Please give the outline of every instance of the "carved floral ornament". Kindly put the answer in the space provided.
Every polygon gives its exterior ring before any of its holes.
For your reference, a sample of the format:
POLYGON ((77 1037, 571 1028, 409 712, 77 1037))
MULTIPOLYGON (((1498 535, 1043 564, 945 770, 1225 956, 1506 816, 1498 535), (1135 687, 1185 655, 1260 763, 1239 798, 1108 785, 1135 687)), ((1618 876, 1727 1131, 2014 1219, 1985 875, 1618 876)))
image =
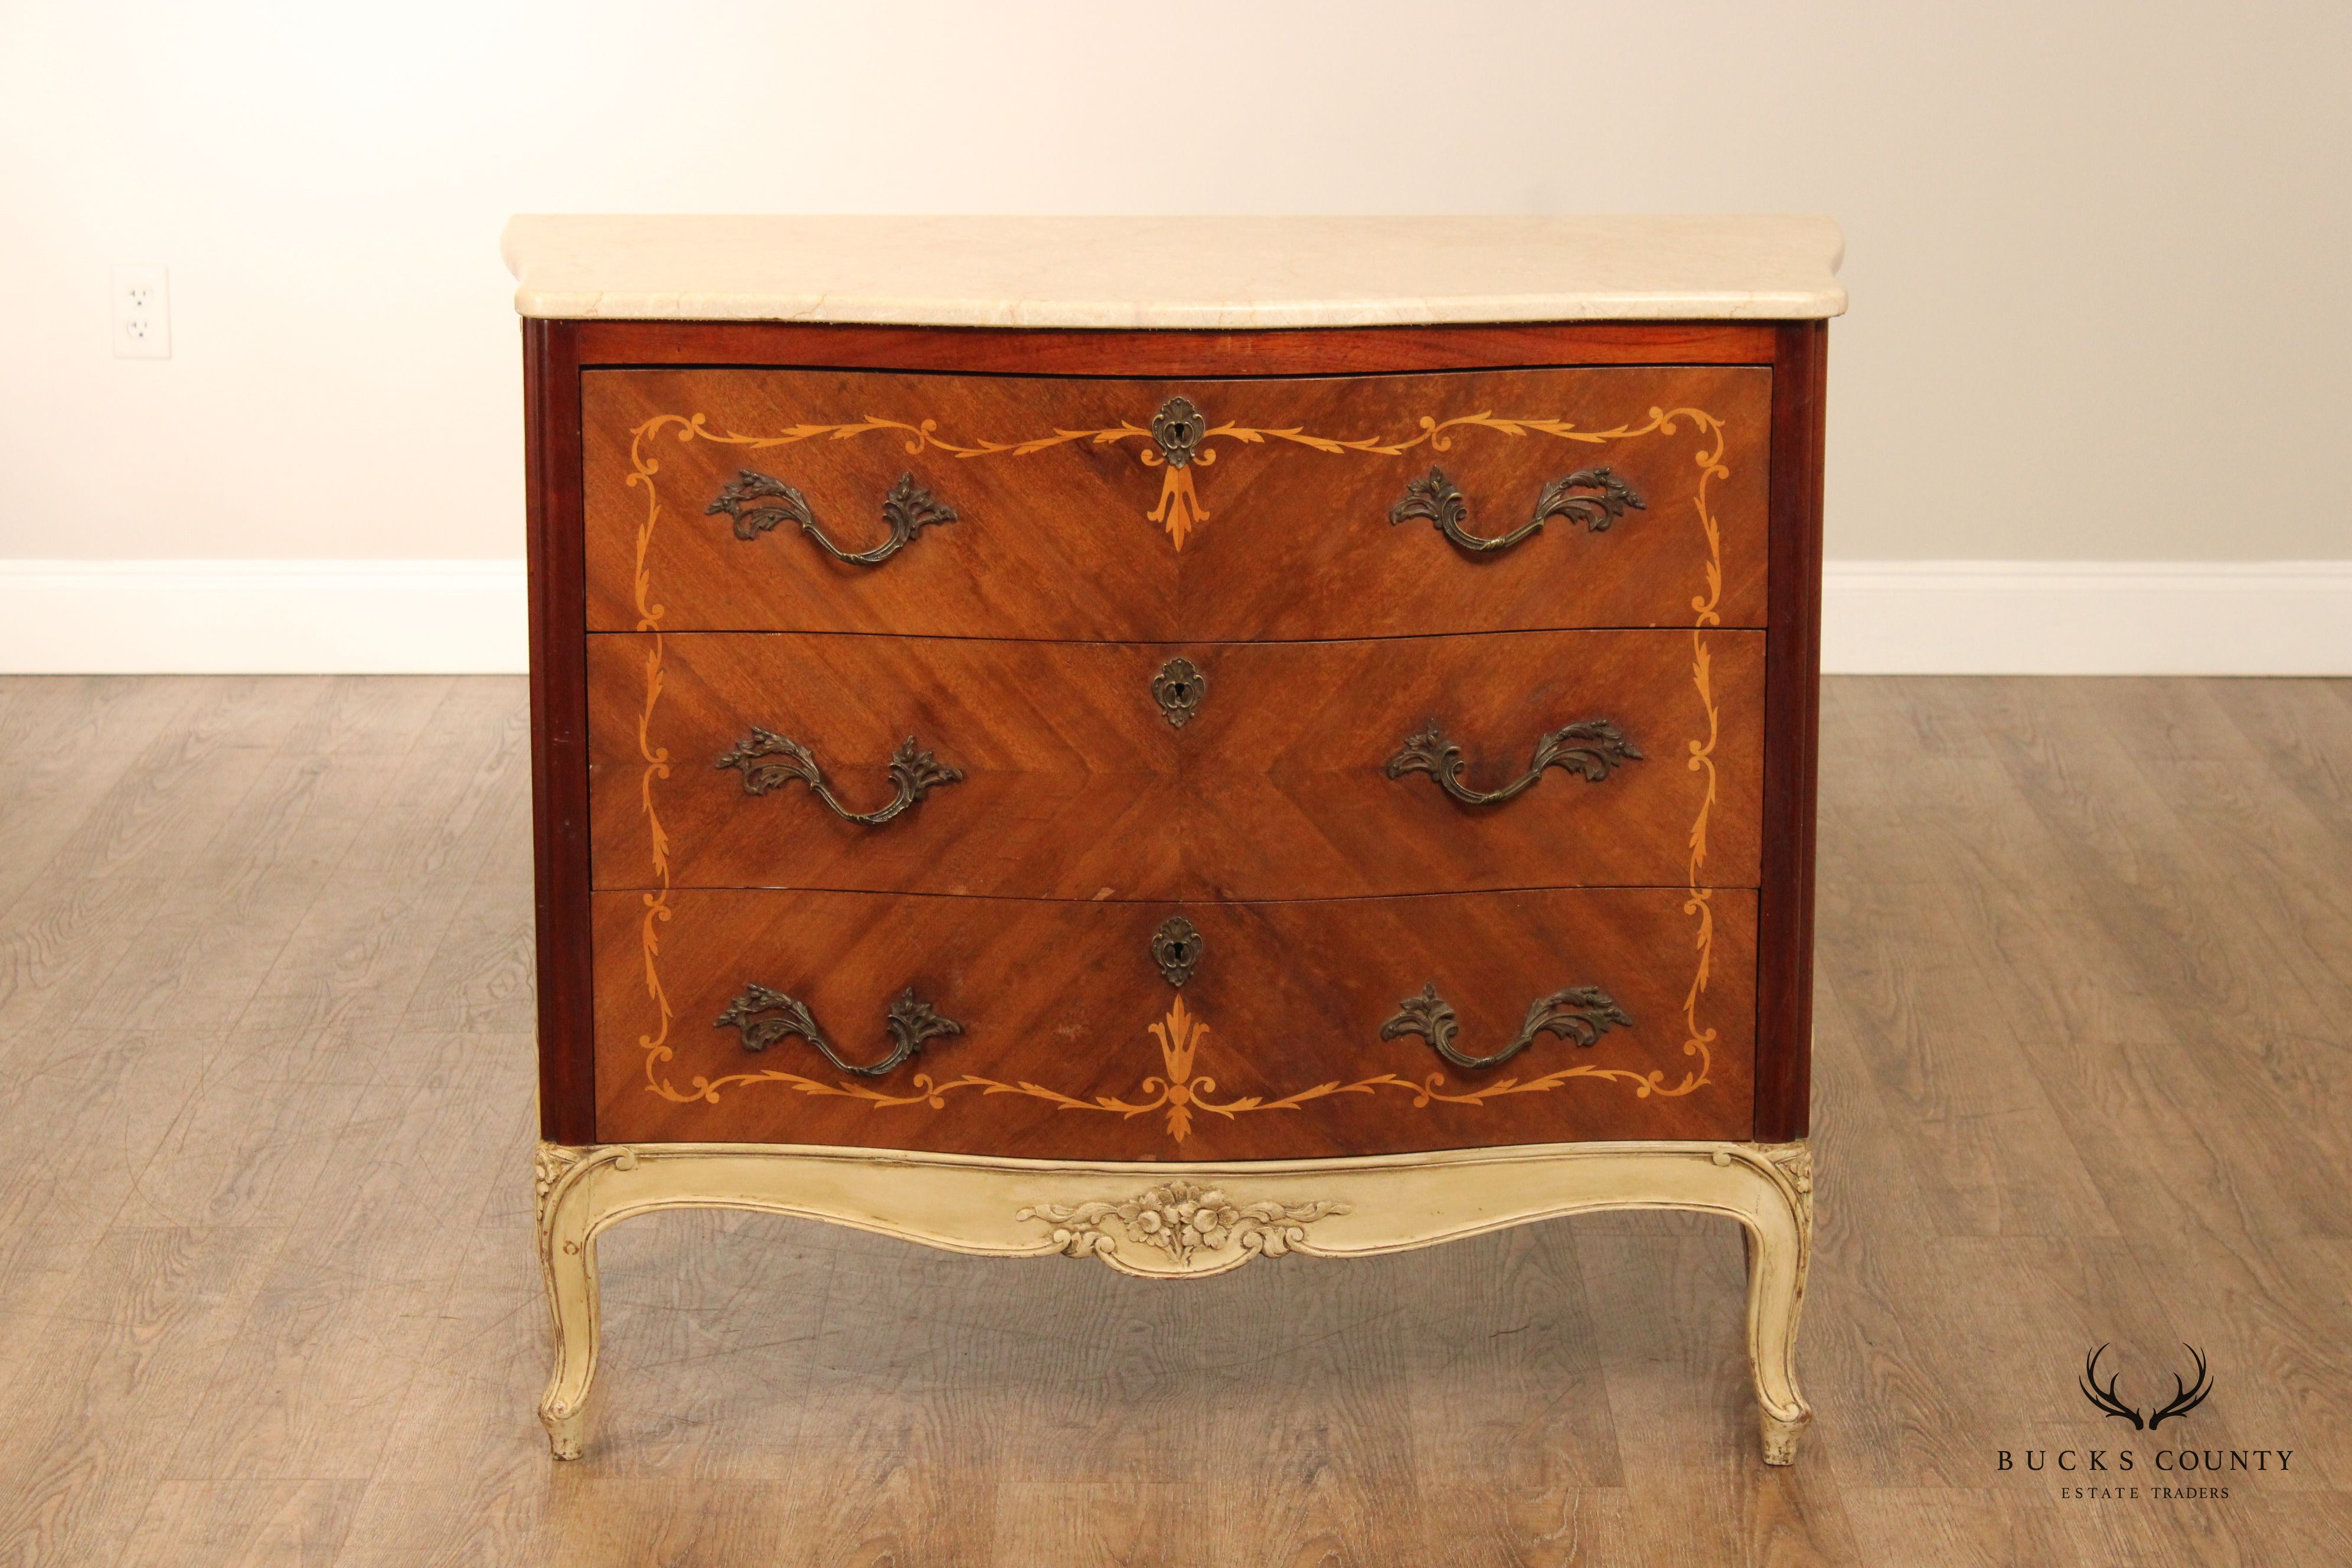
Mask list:
POLYGON ((1066 1256, 1115 1260, 1127 1245, 1152 1249, 1173 1262, 1179 1270, 1191 1270, 1198 1261, 1238 1250, 1222 1265, 1226 1268, 1255 1256, 1282 1257, 1306 1240, 1309 1226, 1325 1217, 1351 1212, 1346 1204, 1327 1201, 1239 1203, 1220 1189, 1177 1179, 1122 1201, 1092 1201, 1072 1205, 1043 1204, 1019 1209, 1015 1219, 1046 1223, 1053 1244, 1066 1256))
MULTIPOLYGON (((1130 423, 1097 430, 1061 431, 1019 442, 947 440, 932 420, 794 425, 764 436, 709 429, 705 415, 659 414, 632 429, 628 486, 643 490, 646 507, 635 538, 635 629, 650 634, 640 732, 642 806, 656 888, 641 895, 640 944, 651 1027, 639 1035, 648 1091, 675 1103, 716 1103, 727 1090, 772 1084, 809 1096, 858 1099, 876 1110, 924 1107, 937 1112, 964 1094, 1019 1094, 1073 1110, 1131 1117, 1160 1111, 1170 1139, 1182 1143, 1197 1111, 1226 1119, 1263 1110, 1290 1110, 1333 1096, 1405 1091, 1418 1110, 1440 1104, 1476 1108, 1506 1095, 1549 1092, 1582 1079, 1626 1084, 1638 1098, 1686 1096, 1710 1085, 1715 1028, 1699 1021, 1711 971, 1713 889, 1702 878, 1717 789, 1715 757, 1720 715, 1712 690, 1708 630, 1720 625, 1721 542, 1709 489, 1728 476, 1727 428, 1718 417, 1697 408, 1652 409, 1646 423, 1588 431, 1564 419, 1498 417, 1489 412, 1420 420, 1416 436, 1340 440, 1303 431, 1215 425, 1187 399, 1164 404, 1150 428, 1130 423), (650 545, 664 513, 650 443, 661 436, 754 450, 883 433, 898 437, 910 455, 932 449, 959 459, 1025 456, 1073 442, 1139 443, 1142 466, 1165 470, 1159 507, 1146 516, 1165 526, 1175 549, 1208 514, 1200 510, 1191 474, 1214 462, 1213 442, 1286 443, 1331 456, 1398 457, 1423 446, 1444 453, 1459 434, 1477 431, 1592 445, 1675 435, 1687 425, 1698 437, 1692 458, 1701 476, 1691 507, 1707 550, 1702 579, 1689 602, 1696 731, 1685 743, 1685 766, 1704 778, 1700 805, 1688 832, 1688 884, 1683 911, 1694 921, 1695 970, 1684 1001, 1684 1076, 1582 1063, 1528 1078, 1507 1077, 1450 1090, 1443 1072, 1417 1079, 1394 1073, 1308 1086, 1283 1096, 1218 1098, 1214 1079, 1193 1071, 1194 1056, 1210 1026, 1177 999, 1165 1018, 1148 1026, 1162 1061, 1134 1095, 1078 1098, 1034 1082, 1010 1083, 971 1073, 944 1079, 916 1072, 901 1092, 774 1068, 690 1077, 682 1088, 663 1068, 675 1058, 673 1009, 660 973, 662 933, 673 918, 667 831, 658 814, 657 785, 670 775, 671 755, 654 740, 664 677, 662 618, 648 569, 650 545)), ((1602 468, 1559 481, 1537 500, 1537 514, 1568 517, 1599 531, 1640 501, 1616 493, 1602 468)), ((1564 766, 1591 779, 1642 754, 1619 734, 1594 732, 1545 736, 1534 767, 1564 766)), ((1442 734, 1416 737, 1431 774, 1444 788, 1451 772, 1442 734)), ((1530 1008, 1529 1039, 1547 1017, 1576 1002, 1565 993, 1530 1008)), ((800 516, 789 504, 747 522, 753 533, 800 516)), ((1421 1030, 1434 1044, 1443 1002, 1431 996, 1421 1030)), ((813 783, 793 758, 774 781, 813 783)), ((740 532, 754 508, 740 506, 730 519, 740 532)))

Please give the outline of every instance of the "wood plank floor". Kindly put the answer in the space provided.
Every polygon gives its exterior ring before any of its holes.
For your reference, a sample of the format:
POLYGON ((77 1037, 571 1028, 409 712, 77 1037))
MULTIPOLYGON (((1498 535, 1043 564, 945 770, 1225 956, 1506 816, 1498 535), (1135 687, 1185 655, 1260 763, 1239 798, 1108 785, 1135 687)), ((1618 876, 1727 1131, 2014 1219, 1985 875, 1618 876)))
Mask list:
POLYGON ((0 1565, 849 1564, 2352 1563, 2352 684, 2306 681, 1833 680, 1825 697, 1816 1110, 1823 1223, 1801 1364, 1819 1416, 1794 1471, 1760 1467, 1740 1344, 1740 1245, 1728 1226, 1672 1216, 1593 1217, 1353 1265, 1296 1258, 1183 1287, 1150 1286, 1078 1263, 982 1263, 760 1215, 660 1215, 604 1241, 607 1327, 589 1459, 552 1466, 532 1415, 547 1350, 529 1225, 532 1064, 526 727, 520 680, 445 679, 5 679, 0 692, 0 1565), (2197 1344, 2214 1369, 2208 1404, 2153 1435, 2098 1416, 2075 1390, 2082 1356, 2098 1342, 2143 1403, 2197 1344), (2292 1450, 2287 1472, 2223 1473, 2228 1499, 2157 1499, 2157 1448, 2292 1450), (2138 1500, 2070 1499, 2023 1454, 2136 1447, 2138 1500))

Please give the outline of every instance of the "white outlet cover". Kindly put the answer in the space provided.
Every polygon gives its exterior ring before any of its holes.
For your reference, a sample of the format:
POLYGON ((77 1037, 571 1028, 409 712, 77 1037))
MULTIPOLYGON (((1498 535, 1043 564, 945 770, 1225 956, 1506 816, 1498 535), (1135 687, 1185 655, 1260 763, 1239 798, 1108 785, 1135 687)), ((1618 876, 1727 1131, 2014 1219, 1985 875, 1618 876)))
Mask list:
POLYGON ((115 358, 169 359, 172 355, 168 270, 163 264, 118 266, 112 269, 112 329, 115 358))

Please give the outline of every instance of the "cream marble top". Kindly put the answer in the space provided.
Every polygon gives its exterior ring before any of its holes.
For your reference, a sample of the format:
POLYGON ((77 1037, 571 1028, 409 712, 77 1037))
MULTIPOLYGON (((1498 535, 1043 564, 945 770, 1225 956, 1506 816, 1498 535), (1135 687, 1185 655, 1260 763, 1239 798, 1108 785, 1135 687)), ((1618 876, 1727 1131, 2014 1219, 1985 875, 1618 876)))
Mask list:
POLYGON ((510 219, 501 243, 524 317, 659 320, 760 320, 933 325, 1085 328, 1250 328, 1524 321, 1813 319, 1843 313, 1846 296, 1834 277, 1843 248, 1837 225, 1822 216, 1117 217, 521 216, 510 219))

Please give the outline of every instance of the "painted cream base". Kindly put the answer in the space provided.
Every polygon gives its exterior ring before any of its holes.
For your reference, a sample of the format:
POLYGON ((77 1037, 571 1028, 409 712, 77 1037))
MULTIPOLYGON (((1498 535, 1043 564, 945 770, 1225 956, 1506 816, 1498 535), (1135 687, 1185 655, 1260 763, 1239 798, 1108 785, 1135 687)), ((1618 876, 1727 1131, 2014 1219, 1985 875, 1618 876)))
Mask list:
POLYGON ((953 1250, 994 1256, 1097 1258, 1125 1273, 1155 1278, 1208 1277, 1263 1256, 1358 1257, 1397 1251, 1559 1215, 1611 1209, 1666 1208, 1724 1214, 1744 1226, 1748 1258, 1748 1336, 1768 1464, 1789 1465, 1810 1411, 1794 1379, 1793 1347, 1811 1249, 1812 1173, 1808 1144, 1629 1142, 1552 1145, 1330 1160, 1202 1165, 1065 1163, 790 1146, 709 1144, 541 1145, 535 1162, 539 1240, 554 1329, 555 1366, 540 1411, 558 1458, 580 1456, 600 1336, 595 1239, 607 1226, 665 1207, 728 1206, 829 1221, 953 1250))

